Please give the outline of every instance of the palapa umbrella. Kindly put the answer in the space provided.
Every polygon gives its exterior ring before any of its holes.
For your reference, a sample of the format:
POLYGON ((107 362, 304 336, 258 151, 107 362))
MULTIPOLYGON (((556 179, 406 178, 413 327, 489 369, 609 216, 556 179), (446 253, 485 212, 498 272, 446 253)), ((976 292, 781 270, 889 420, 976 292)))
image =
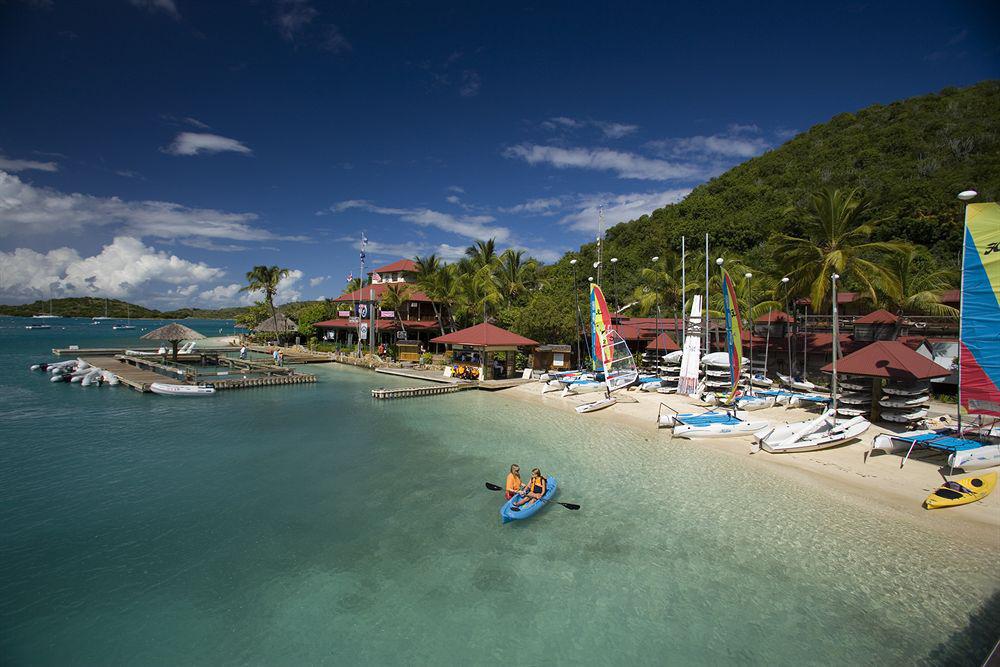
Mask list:
POLYGON ((174 322, 154 330, 142 336, 141 339, 146 340, 164 340, 168 341, 172 344, 173 352, 172 359, 176 362, 178 353, 178 346, 181 341, 186 340, 196 340, 206 338, 203 335, 183 325, 174 322))

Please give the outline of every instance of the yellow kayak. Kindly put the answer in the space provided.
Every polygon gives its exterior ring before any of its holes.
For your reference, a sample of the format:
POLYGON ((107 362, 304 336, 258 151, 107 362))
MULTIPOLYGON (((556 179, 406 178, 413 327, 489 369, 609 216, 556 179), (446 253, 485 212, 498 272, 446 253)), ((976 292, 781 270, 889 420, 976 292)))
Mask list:
POLYGON ((933 509, 956 506, 970 503, 980 500, 990 494, 996 485, 998 477, 998 472, 992 472, 984 475, 974 476, 946 482, 924 500, 924 509, 933 509))

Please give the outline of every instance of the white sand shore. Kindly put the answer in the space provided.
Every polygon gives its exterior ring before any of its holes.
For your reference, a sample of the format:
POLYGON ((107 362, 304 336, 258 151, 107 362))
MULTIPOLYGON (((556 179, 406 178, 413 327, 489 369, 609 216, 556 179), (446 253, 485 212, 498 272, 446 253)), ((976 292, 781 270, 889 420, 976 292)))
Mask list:
MULTIPOLYGON (((857 442, 822 451, 791 454, 750 453, 751 437, 693 441, 739 461, 739 465, 750 468, 759 466, 786 476, 829 496, 833 501, 854 503, 885 513, 887 520, 903 520, 961 539, 1000 549, 1000 491, 983 500, 966 506, 933 511, 923 510, 922 501, 945 479, 939 471, 946 464, 945 457, 918 450, 900 469, 901 455, 875 455, 865 460, 874 437, 888 430, 874 425, 857 442)), ((599 412, 577 415, 578 419, 602 419, 628 423, 637 428, 655 433, 665 448, 670 446, 671 431, 655 426, 660 402, 680 411, 691 411, 698 403, 687 397, 635 391, 628 391, 618 404, 599 412)), ((505 390, 504 395, 572 412, 577 405, 594 400, 596 395, 570 396, 562 399, 557 391, 541 395, 542 383, 530 383, 505 390)), ((815 417, 817 413, 798 408, 776 407, 752 413, 755 417, 778 423, 801 421, 815 417)), ((956 473, 952 479, 964 476, 956 473)))

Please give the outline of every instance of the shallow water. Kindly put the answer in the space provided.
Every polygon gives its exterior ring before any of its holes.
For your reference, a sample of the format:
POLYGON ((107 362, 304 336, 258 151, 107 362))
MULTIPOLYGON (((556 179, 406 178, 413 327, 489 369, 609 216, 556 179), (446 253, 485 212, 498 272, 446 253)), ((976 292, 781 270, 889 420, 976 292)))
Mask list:
MULTIPOLYGON (((800 663, 979 664, 996 638, 999 579, 995 553, 947 541, 913 523, 817 497, 809 488, 738 464, 696 446, 639 431, 482 392, 383 402, 370 399, 371 386, 407 386, 414 382, 340 366, 311 366, 318 384, 223 392, 206 399, 169 399, 112 387, 90 388, 51 383, 27 366, 50 358, 50 347, 134 342, 140 331, 111 333, 75 320, 49 331, 24 331, 24 320, 0 317, 0 627, 0 663, 17 664, 430 663, 482 663, 549 655, 561 664, 800 663), (559 478, 561 499, 583 505, 578 513, 550 506, 529 521, 500 526, 500 496, 483 488, 485 480, 500 484, 511 461, 559 478)), ((195 321, 194 328, 214 335, 223 323, 195 321)))

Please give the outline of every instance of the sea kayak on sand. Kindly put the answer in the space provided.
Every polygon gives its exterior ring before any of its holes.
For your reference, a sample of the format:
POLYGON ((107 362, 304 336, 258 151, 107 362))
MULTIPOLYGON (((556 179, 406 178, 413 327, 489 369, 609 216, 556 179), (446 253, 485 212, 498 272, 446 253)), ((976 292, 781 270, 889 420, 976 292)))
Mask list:
POLYGON ((530 504, 523 505, 516 512, 512 508, 513 503, 522 496, 515 496, 505 502, 501 508, 500 513, 502 519, 502 523, 506 524, 511 521, 522 520, 531 517, 541 509, 555 494, 557 487, 556 478, 550 477, 546 479, 547 487, 546 492, 541 499, 530 504))

